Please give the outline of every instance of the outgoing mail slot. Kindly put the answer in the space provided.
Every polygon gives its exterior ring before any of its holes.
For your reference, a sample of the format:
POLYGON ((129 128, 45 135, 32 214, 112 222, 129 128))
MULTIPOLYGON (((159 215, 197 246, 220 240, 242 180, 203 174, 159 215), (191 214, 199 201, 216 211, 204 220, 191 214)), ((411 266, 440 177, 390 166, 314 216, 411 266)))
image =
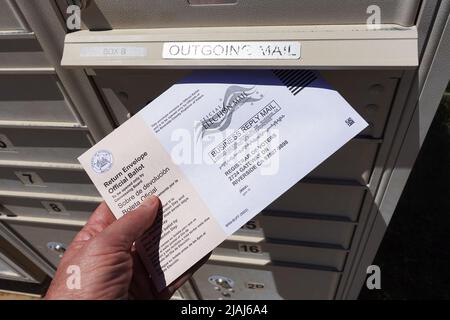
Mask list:
POLYGON ((0 203, 2 207, 0 210, 4 219, 8 220, 18 218, 45 218, 55 220, 71 220, 79 222, 86 222, 99 204, 98 202, 81 202, 57 199, 52 199, 21 197, 12 197, 0 196, 0 203))
POLYGON ((266 211, 299 212, 316 215, 341 217, 352 221, 356 221, 365 192, 365 188, 360 186, 340 184, 299 183, 298 183, 267 207, 266 211), (327 198, 327 202, 322 200, 327 198))
MULTIPOLYGON (((395 93, 396 83, 401 75, 400 71, 359 70, 349 71, 334 71, 321 71, 324 77, 352 106, 369 123, 369 127, 361 134, 375 138, 382 138, 387 119, 395 93)), ((118 124, 125 122, 130 115, 134 115, 142 108, 157 97, 184 76, 188 74, 193 70, 134 70, 129 69, 121 70, 95 69, 93 79, 102 94, 118 124)))
POLYGON ((340 278, 340 274, 336 272, 293 267, 280 265, 258 266, 250 264, 236 264, 211 261, 203 266, 194 274, 193 281, 199 292, 201 299, 211 300, 224 299, 262 300, 297 299, 301 300, 310 299, 333 299, 340 278))
POLYGON ((0 98, 0 121, 3 123, 31 122, 48 123, 55 123, 74 126, 80 126, 70 103, 62 92, 59 81, 55 75, 47 74, 40 75, 34 74, 5 74, 0 76, 0 86, 2 89, 2 94, 0 98))
POLYGON ((244 241, 258 237, 262 240, 265 238, 270 239, 288 240, 308 243, 312 243, 329 245, 345 249, 349 249, 355 227, 354 223, 347 222, 336 220, 314 219, 299 215, 294 214, 276 213, 271 212, 260 214, 250 221, 229 238, 235 241, 244 241))
POLYGON ((55 267, 58 265, 61 258, 75 236, 81 228, 80 226, 32 222, 20 221, 10 221, 5 224, 9 227, 33 249, 55 267))
POLYGON ((331 268, 337 271, 342 271, 347 254, 345 250, 320 246, 309 246, 298 244, 294 242, 270 240, 262 241, 254 241, 225 241, 219 247, 214 250, 213 254, 215 260, 232 261, 236 259, 243 259, 247 258, 254 259, 260 259, 261 264, 268 264, 272 262, 280 262, 295 263, 305 265, 331 268))
POLYGON ((363 185, 368 184, 374 164, 379 145, 379 140, 363 139, 353 139, 318 167, 306 177, 316 179, 325 179, 340 180, 353 181, 363 185))

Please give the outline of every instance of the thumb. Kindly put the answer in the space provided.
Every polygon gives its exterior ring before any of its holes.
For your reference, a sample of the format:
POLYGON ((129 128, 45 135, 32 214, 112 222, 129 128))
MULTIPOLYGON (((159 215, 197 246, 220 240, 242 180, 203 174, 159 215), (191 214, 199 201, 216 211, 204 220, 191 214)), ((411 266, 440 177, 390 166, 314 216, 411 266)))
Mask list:
POLYGON ((107 227, 101 234, 101 240, 106 241, 111 246, 117 246, 122 250, 129 250, 135 241, 143 235, 153 224, 157 216, 160 205, 159 199, 155 196, 150 197, 145 199, 141 205, 136 209, 128 213, 107 227))

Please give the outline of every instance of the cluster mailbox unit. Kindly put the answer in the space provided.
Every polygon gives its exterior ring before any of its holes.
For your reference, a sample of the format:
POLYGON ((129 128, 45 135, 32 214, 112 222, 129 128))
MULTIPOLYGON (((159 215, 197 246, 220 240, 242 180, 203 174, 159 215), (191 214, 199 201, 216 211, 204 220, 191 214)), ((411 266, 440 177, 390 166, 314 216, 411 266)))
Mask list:
POLYGON ((179 299, 356 299, 365 281, 367 268, 372 262, 435 113, 450 73, 450 2, 435 0, 281 0, 181 0, 167 1, 145 0, 114 1, 102 0, 80 1, 58 0, 0 0, 0 285, 15 289, 13 283, 27 283, 31 286, 44 286, 53 274, 67 246, 102 199, 77 161, 78 156, 193 69, 241 68, 290 69, 317 69, 370 124, 368 128, 239 230, 214 251, 210 259, 173 298, 179 299), (301 44, 301 55, 295 59, 260 59, 181 55, 170 44, 203 43, 208 42, 221 46, 252 41, 259 42, 288 41, 301 44), (79 5, 81 21, 80 30, 69 30, 68 19, 76 25, 78 11, 70 5, 79 5), (380 24, 370 24, 378 18, 380 24))

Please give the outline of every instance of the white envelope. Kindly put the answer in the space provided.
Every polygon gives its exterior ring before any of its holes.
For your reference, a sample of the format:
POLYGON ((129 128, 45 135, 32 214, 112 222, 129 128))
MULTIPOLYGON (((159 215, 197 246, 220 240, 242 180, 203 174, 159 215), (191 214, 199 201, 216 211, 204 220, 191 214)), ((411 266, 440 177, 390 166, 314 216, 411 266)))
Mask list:
POLYGON ((146 237, 137 243, 140 254, 158 289, 162 290, 223 241, 369 125, 336 90, 330 87, 316 72, 305 70, 205 70, 195 72, 169 89, 121 126, 81 156, 79 160, 117 218, 138 207, 144 198, 154 194, 159 196, 163 205, 163 215, 152 228, 146 237))

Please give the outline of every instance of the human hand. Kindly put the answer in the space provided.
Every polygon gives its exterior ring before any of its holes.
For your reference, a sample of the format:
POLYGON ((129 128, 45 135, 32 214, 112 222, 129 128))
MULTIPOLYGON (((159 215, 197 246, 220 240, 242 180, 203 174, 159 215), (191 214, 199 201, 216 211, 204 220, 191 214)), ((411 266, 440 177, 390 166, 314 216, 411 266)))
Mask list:
POLYGON ((175 282, 160 293, 156 293, 149 275, 132 244, 143 235, 153 224, 161 207, 158 197, 152 196, 144 201, 140 207, 117 220, 104 201, 100 204, 81 231, 76 236, 61 260, 54 278, 46 295, 46 299, 58 299, 69 300, 80 299, 84 300, 99 299, 167 299, 206 261, 207 257, 198 263, 175 282), (69 288, 68 281, 71 274, 68 270, 74 266, 79 270, 80 282, 79 288, 69 288))

